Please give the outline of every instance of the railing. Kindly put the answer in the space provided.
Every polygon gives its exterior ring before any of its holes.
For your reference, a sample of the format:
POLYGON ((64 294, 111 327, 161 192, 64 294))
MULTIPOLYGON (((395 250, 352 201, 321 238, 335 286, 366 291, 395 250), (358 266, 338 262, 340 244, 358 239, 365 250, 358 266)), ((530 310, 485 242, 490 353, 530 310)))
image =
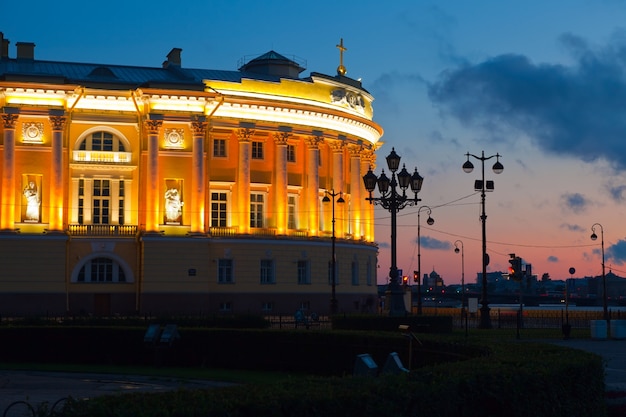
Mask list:
POLYGON ((128 152, 94 151, 78 150, 73 152, 73 162, 79 162, 100 163, 107 164, 129 164, 132 159, 132 154, 128 152))
POLYGON ((95 224, 84 225, 80 224, 70 224, 68 227, 70 235, 75 236, 113 236, 132 237, 136 236, 138 229, 137 225, 117 225, 95 224))

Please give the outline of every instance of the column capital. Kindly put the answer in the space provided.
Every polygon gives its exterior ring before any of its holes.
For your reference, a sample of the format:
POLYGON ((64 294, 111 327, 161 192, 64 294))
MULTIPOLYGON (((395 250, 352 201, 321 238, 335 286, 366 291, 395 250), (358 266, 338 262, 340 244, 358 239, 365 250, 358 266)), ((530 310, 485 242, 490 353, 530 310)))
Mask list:
POLYGON ((341 141, 337 140, 327 140, 328 145, 333 152, 334 153, 342 153, 345 147, 345 143, 341 141))
POLYGON ((364 149, 362 145, 354 144, 349 144, 348 146, 347 144, 348 151, 351 157, 353 158, 357 157, 361 157, 365 153, 364 149))
POLYGON ((49 118, 53 132, 59 132, 64 130, 67 121, 67 117, 66 116, 62 116, 50 115, 49 118))
POLYGON ((239 128, 237 131, 237 136, 240 142, 250 142, 253 135, 254 135, 255 131, 254 129, 246 127, 242 127, 244 128, 239 128))
POLYGON ((3 112, 1 116, 2 118, 3 128, 6 129, 15 129, 16 127, 17 121, 19 118, 19 114, 4 113, 3 112))
POLYGON ((159 131, 163 124, 163 120, 154 120, 150 119, 152 120, 146 120, 144 121, 144 125, 149 135, 156 135, 160 132, 159 131))
POLYGON ((309 149, 317 149, 319 148, 319 144, 324 142, 324 138, 320 135, 318 135, 314 134, 304 139, 309 149))
POLYGON ((192 136, 196 137, 203 136, 205 135, 208 124, 205 120, 193 120, 191 123, 192 136))
POLYGON ((276 144, 279 145, 287 145, 288 140, 293 136, 291 132, 281 131, 274 133, 274 139, 276 144))

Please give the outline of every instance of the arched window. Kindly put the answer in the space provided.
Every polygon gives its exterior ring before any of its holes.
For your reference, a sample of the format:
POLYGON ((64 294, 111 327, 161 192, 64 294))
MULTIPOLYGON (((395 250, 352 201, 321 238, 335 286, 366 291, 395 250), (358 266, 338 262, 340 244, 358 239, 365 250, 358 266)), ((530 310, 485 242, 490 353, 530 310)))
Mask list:
POLYGON ((121 283, 132 282, 132 277, 127 278, 123 268, 116 260, 104 257, 97 257, 88 261, 81 267, 76 276, 75 282, 96 283, 121 283))
POLYGON ((124 143, 120 139, 109 132, 102 131, 98 131, 84 138, 79 146, 79 150, 90 151, 120 152, 125 152, 124 143))

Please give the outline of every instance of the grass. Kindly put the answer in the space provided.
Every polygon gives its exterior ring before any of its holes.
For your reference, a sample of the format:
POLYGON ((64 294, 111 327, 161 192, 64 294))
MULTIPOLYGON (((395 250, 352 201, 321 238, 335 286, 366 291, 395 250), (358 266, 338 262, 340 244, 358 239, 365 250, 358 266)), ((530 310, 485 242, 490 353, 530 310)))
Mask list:
POLYGON ((298 376, 297 374, 261 371, 234 370, 218 369, 196 368, 158 367, 120 366, 85 364, 21 363, 0 363, 0 369, 5 370, 35 371, 50 372, 85 373, 112 374, 121 375, 138 375, 159 378, 173 378, 185 380, 191 380, 195 379, 236 383, 241 384, 278 382, 291 379, 298 376))

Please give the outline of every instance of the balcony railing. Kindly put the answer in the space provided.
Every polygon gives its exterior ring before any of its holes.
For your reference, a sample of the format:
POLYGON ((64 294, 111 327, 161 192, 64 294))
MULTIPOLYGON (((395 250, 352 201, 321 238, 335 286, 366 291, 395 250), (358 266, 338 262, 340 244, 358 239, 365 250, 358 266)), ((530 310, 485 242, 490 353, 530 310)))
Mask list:
POLYGON ((104 164, 128 164, 131 162, 132 154, 128 152, 94 151, 76 150, 73 153, 73 161, 78 162, 103 163, 104 164))
POLYGON ((138 229, 136 225, 117 225, 95 224, 84 225, 82 224, 69 224, 69 233, 73 236, 111 236, 134 237, 137 233, 138 229))

